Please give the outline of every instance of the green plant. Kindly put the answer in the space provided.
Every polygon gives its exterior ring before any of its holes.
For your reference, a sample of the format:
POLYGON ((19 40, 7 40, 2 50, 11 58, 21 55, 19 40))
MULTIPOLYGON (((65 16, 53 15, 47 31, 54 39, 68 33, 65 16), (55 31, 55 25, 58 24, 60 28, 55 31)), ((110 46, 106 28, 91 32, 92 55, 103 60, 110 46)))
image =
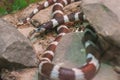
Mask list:
POLYGON ((21 9, 27 6, 29 4, 24 0, 15 0, 13 4, 12 5, 12 10, 16 11, 17 10, 21 9))
POLYGON ((5 14, 12 13, 18 10, 22 9, 26 7, 30 4, 36 2, 41 1, 43 0, 1 0, 0 3, 0 16, 5 14))
POLYGON ((8 14, 8 13, 5 8, 0 7, 0 16, 2 16, 4 14, 8 14))

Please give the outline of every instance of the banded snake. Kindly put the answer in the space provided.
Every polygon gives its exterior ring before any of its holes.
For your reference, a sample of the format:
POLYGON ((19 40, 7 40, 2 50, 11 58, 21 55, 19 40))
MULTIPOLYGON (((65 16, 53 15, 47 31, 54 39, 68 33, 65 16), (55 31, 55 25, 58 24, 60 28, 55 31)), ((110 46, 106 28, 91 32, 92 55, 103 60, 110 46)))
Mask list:
POLYGON ((61 38, 66 34, 70 32, 69 29, 65 23, 68 22, 78 21, 83 22, 85 21, 85 17, 83 13, 83 12, 72 13, 67 15, 64 15, 63 8, 67 5, 73 2, 76 2, 81 0, 48 0, 46 1, 34 10, 33 11, 23 22, 22 24, 26 23, 27 22, 38 12, 43 9, 48 7, 53 4, 52 15, 53 18, 49 21, 38 26, 37 29, 34 30, 34 32, 43 32, 49 29, 51 29, 57 26, 57 32, 59 33, 58 35, 52 43, 51 43, 43 54, 41 60, 40 58, 39 67, 39 73, 43 76, 44 76, 53 80, 90 80, 94 77, 96 73, 99 69, 100 65, 100 60, 102 52, 101 51, 99 47, 98 45, 97 47, 97 42, 98 36, 96 32, 92 27, 91 25, 87 25, 84 30, 84 35, 82 39, 82 42, 85 48, 86 52, 86 62, 82 67, 78 67, 70 69, 62 67, 58 65, 54 65, 52 62, 53 58, 54 58, 56 46, 57 46, 61 38))

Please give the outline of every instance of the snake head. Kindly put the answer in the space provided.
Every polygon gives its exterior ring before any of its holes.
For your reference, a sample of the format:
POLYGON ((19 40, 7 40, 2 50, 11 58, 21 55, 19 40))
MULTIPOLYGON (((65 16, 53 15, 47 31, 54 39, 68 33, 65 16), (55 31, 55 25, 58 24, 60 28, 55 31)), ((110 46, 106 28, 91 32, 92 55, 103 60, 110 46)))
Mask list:
POLYGON ((29 19, 23 18, 22 19, 18 19, 17 27, 18 26, 19 26, 23 25, 29 21, 29 19))
POLYGON ((39 22, 39 21, 35 19, 31 19, 30 22, 33 26, 33 27, 38 28, 38 26, 41 26, 41 22, 39 22))
POLYGON ((28 39, 32 40, 33 39, 41 34, 45 31, 45 28, 41 27, 40 27, 38 28, 37 28, 33 30, 29 33, 28 39))
POLYGON ((46 29, 45 28, 41 26, 41 27, 36 28, 35 32, 38 33, 43 33, 46 29))

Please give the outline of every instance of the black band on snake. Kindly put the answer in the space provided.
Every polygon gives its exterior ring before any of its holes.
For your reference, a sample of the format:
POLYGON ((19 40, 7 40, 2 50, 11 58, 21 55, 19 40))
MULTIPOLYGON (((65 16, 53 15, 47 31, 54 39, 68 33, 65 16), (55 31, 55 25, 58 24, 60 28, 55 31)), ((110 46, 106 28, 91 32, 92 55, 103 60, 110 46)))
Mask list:
POLYGON ((41 75, 47 77, 45 78, 50 78, 52 80, 90 80, 94 77, 100 66, 100 64, 101 52, 99 48, 96 44, 96 42, 98 38, 96 31, 93 28, 92 30, 92 26, 88 25, 85 29, 84 31, 84 35, 82 39, 82 42, 85 48, 86 52, 86 62, 82 67, 78 67, 70 69, 62 67, 59 65, 54 65, 52 62, 53 58, 54 58, 56 46, 57 46, 61 38, 66 34, 70 32, 66 25, 63 23, 77 21, 83 22, 84 20, 84 16, 83 12, 72 13, 67 15, 64 15, 63 8, 66 5, 70 4, 72 2, 79 1, 81 0, 49 0, 47 1, 38 7, 38 8, 34 10, 30 16, 31 17, 26 18, 26 20, 29 20, 35 14, 42 9, 43 9, 53 4, 54 4, 53 8, 53 12, 52 17, 54 18, 49 21, 38 26, 38 28, 34 31, 37 32, 42 32, 48 29, 51 29, 57 26, 57 32, 59 33, 57 37, 55 39, 48 47, 41 57, 39 67, 39 72, 41 75))

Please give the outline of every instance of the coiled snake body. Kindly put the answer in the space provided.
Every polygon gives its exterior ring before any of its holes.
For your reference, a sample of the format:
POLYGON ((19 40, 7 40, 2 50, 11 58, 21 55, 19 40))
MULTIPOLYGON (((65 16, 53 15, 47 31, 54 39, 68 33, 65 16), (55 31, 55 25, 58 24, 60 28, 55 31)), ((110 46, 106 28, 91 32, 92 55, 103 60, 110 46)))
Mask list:
POLYGON ((44 23, 38 27, 35 31, 35 32, 39 32, 44 31, 48 29, 54 28, 54 27, 58 26, 57 29, 58 35, 52 43, 51 43, 43 54, 41 60, 40 58, 39 69, 39 73, 44 76, 53 80, 91 80, 94 76, 98 70, 100 65, 101 52, 99 48, 96 44, 96 42, 98 38, 96 31, 93 29, 91 25, 87 25, 84 31, 84 35, 82 41, 83 44, 85 48, 86 52, 86 62, 82 67, 78 67, 70 69, 62 67, 58 65, 54 65, 52 62, 53 58, 54 58, 56 46, 57 46, 61 38, 66 34, 70 32, 68 28, 64 23, 74 21, 78 21, 83 22, 84 20, 84 14, 82 12, 72 13, 68 15, 64 15, 63 8, 64 6, 69 4, 73 2, 79 1, 81 0, 47 0, 32 12, 30 16, 26 18, 23 22, 24 23, 31 19, 36 13, 42 9, 43 9, 53 4, 54 4, 53 9, 52 17, 54 17, 51 20, 45 23, 44 23))

